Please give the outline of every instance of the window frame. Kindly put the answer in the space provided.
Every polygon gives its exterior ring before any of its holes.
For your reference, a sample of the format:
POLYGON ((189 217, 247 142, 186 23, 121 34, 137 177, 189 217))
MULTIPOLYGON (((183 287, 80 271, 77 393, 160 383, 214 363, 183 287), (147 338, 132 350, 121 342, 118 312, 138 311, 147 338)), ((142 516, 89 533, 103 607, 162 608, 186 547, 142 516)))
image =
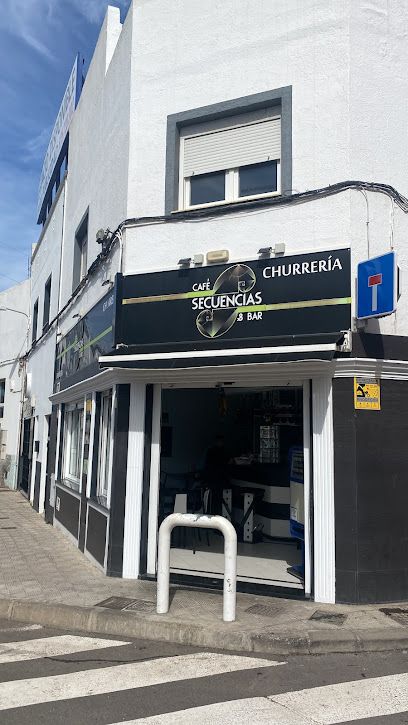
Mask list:
MULTIPOLYGON (((165 198, 165 213, 169 215, 183 211, 193 211, 201 207, 197 205, 181 210, 179 205, 181 176, 180 169, 180 157, 181 131, 187 126, 209 122, 267 109, 273 110, 279 106, 281 118, 281 139, 280 180, 280 195, 292 195, 292 85, 280 88, 271 90, 169 115, 167 119, 165 198)), ((252 196, 250 197, 240 197, 232 202, 215 202, 205 206, 211 207, 228 203, 232 205, 249 200, 253 201, 263 196, 252 196)), ((271 192, 277 197, 277 192, 271 192)))
POLYGON ((82 282, 88 271, 88 250, 89 228, 89 208, 88 208, 82 218, 75 233, 72 278, 72 291, 74 292, 82 282))
POLYGON ((33 346, 37 340, 38 326, 38 319, 39 303, 39 299, 38 296, 33 306, 32 325, 32 331, 31 342, 33 346))
POLYGON ((103 505, 109 508, 111 491, 112 475, 113 449, 114 429, 115 388, 101 391, 100 398, 99 421, 97 464, 96 479, 96 497, 98 501, 102 501, 103 505), (105 407, 105 401, 109 402, 105 407))
POLYGON ((83 398, 74 402, 65 404, 64 411, 62 446, 61 482, 78 493, 81 493, 82 489, 83 446, 84 442, 85 424, 85 403, 83 398), (80 423, 76 454, 78 466, 78 476, 74 475, 71 470, 71 441, 73 436, 72 423, 72 413, 79 411, 79 417, 80 423))
MULTIPOLYGON (((239 196, 239 169, 244 167, 225 170, 225 200, 215 201, 200 204, 191 204, 191 177, 184 177, 180 173, 179 211, 184 211, 205 208, 239 202, 272 197, 281 196, 281 165, 280 160, 276 160, 277 168, 277 190, 275 191, 251 195, 239 196)), ((182 145, 181 143, 180 154, 182 153, 182 145)), ((181 163, 181 155, 180 157, 180 165, 181 163)))
POLYGON ((49 325, 50 318, 51 300, 52 278, 52 274, 50 274, 44 286, 43 316, 42 327, 43 333, 48 329, 49 325))

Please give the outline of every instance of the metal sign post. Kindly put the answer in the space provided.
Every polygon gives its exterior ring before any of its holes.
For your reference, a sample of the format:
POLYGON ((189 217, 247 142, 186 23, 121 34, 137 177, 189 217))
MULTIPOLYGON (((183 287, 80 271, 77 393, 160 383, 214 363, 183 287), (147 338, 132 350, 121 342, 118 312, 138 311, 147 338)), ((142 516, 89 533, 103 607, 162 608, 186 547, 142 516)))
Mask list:
POLYGON ((159 530, 158 543, 157 601, 157 613, 162 614, 167 613, 169 608, 170 558, 170 543, 172 530, 177 526, 211 528, 219 530, 224 536, 224 556, 223 621, 228 622, 235 621, 236 603, 237 547, 237 535, 234 527, 230 521, 219 515, 208 515, 173 513, 167 517, 162 523, 159 530))

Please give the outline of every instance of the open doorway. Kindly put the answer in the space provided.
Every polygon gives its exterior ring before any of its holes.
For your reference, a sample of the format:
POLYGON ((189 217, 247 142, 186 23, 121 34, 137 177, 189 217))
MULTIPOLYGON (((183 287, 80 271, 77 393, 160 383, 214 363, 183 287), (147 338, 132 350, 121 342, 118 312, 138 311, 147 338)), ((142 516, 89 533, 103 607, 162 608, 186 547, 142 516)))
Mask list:
MULTIPOLYGON (((252 584, 266 584, 298 590, 304 590, 305 568, 304 523, 305 519, 304 398, 303 387, 287 386, 268 388, 242 388, 225 386, 202 389, 162 389, 161 441, 159 504, 159 525, 166 516, 175 511, 220 514, 232 521, 238 536, 238 580, 252 584)), ((174 530, 170 558, 171 571, 175 574, 220 579, 223 575, 223 538, 217 532, 180 528, 174 530)))

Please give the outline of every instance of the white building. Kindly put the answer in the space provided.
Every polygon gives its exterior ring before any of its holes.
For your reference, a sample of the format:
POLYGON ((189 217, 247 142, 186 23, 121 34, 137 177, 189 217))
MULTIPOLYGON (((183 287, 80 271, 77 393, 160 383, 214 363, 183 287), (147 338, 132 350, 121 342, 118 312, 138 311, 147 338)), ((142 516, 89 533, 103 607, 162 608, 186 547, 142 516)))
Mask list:
POLYGON ((28 340, 30 285, 29 279, 6 290, 0 292, 0 486, 17 488, 17 479, 18 459, 20 444, 20 430, 25 380, 23 359, 28 347, 28 340))
MULTIPOLYGON (((383 293, 375 264, 370 274, 380 299, 372 303, 373 319, 356 323, 356 264, 394 250, 402 273, 407 269, 407 136, 403 133, 408 99, 406 74, 408 11, 402 0, 346 3, 305 0, 239 1, 149 0, 133 3, 122 26, 118 10, 109 7, 83 88, 77 87, 75 109, 49 179, 39 217, 44 226, 32 263, 32 304, 38 300, 37 328, 28 361, 33 407, 31 420, 37 445, 29 483, 30 500, 108 575, 155 577, 158 522, 173 509, 217 511, 233 519, 240 537, 238 565, 240 587, 280 587, 322 601, 387 601, 408 598, 405 499, 408 353, 407 297, 403 294, 394 313, 378 318, 383 293), (363 386, 373 378, 380 380, 381 410, 360 410, 354 398, 354 377, 363 386), (223 454, 212 447, 217 433, 224 438, 223 454), (40 319, 45 296, 50 298, 48 318, 40 319)), ((177 539, 171 553, 173 576, 218 582, 222 573, 219 542, 213 534, 208 541, 177 539)))

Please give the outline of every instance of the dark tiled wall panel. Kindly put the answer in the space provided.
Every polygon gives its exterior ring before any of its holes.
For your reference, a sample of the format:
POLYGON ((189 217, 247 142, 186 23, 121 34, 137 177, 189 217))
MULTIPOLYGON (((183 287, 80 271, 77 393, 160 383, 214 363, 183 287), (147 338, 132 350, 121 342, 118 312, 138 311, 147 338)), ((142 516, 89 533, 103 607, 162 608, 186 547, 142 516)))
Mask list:
POLYGON ((80 509, 80 500, 76 497, 64 489, 57 487, 56 488, 56 497, 59 497, 60 501, 60 511, 55 506, 55 518, 78 540, 78 533, 80 509))
POLYGON ((88 520, 86 542, 86 548, 98 563, 104 566, 105 560, 106 541, 107 531, 107 523, 108 519, 106 515, 90 506, 88 506, 88 520))
POLYGON ((338 601, 365 603, 395 601, 408 598, 408 384, 403 381, 381 380, 381 411, 354 410, 353 379, 335 379, 333 384, 334 404, 336 550, 336 593, 338 601))

